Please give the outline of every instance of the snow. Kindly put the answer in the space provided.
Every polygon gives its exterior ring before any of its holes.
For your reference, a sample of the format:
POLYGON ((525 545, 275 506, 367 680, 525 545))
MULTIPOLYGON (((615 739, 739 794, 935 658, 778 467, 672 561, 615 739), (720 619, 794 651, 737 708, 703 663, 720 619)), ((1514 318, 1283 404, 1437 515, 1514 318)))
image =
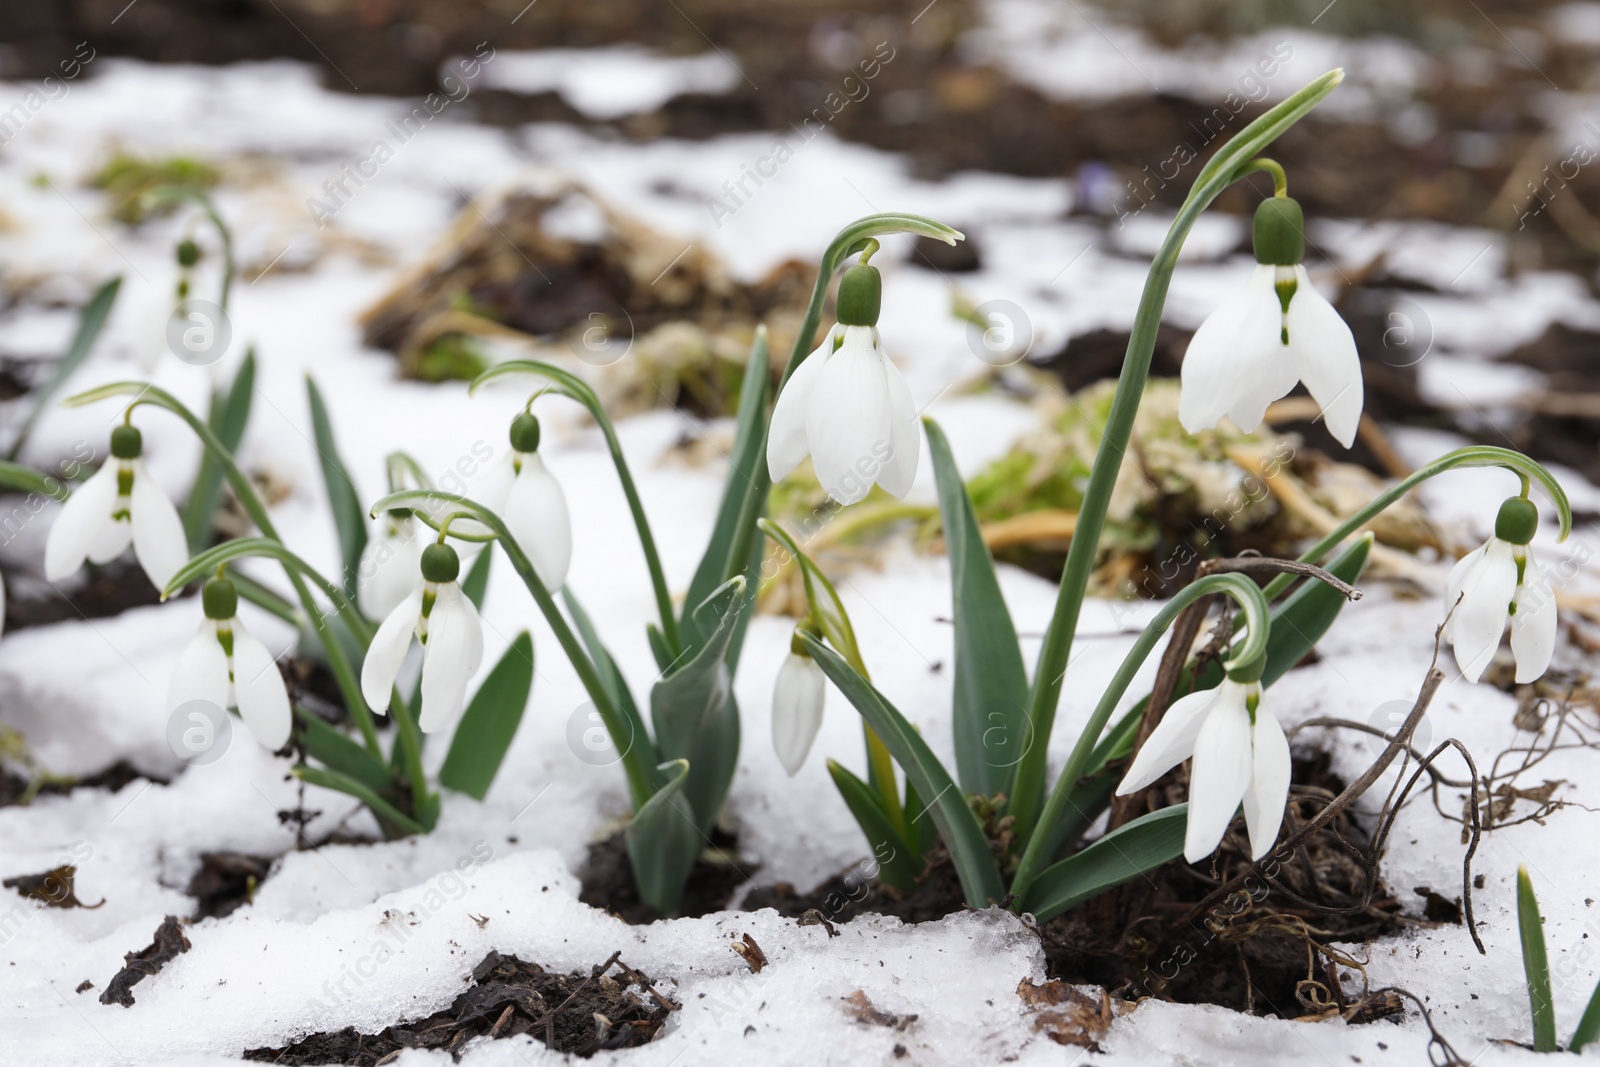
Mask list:
MULTIPOLYGON (((627 812, 621 773, 580 760, 568 737, 587 699, 523 588, 497 563, 486 603, 487 669, 517 630, 532 628, 537 654, 533 700, 501 774, 484 802, 447 795, 439 828, 425 838, 300 850, 275 813, 298 804, 303 788, 240 730, 217 763, 184 768, 166 745, 165 680, 200 614, 192 599, 0 638, 0 709, 52 771, 80 774, 122 757, 171 783, 84 790, 0 810, 0 878, 76 862, 79 896, 97 910, 57 910, 0 894, 0 1064, 230 1063, 242 1049, 349 1025, 374 1029, 446 1006, 490 947, 556 968, 586 968, 618 949, 683 1005, 657 1043, 595 1062, 894 1062, 897 1043, 919 1064, 1075 1062, 1025 1017, 1015 986, 1045 977, 1038 941, 1013 917, 973 912, 914 927, 880 916, 841 924, 839 939, 758 910, 630 927, 578 902, 574 869, 627 812), (135 1008, 101 1007, 79 982, 104 983, 166 915, 190 912, 185 886, 203 851, 222 848, 281 857, 250 906, 188 928, 194 948, 135 989, 135 1008), (903 1033, 853 1022, 842 1001, 859 988, 882 1010, 919 1016, 903 1033), (748 931, 772 962, 753 975, 727 944, 748 931)), ((904 158, 821 136, 801 144, 791 131, 636 145, 549 124, 508 131, 473 126, 465 109, 447 110, 318 225, 305 206, 411 104, 323 91, 304 67, 159 68, 105 59, 0 151, 0 190, 19 225, 0 236, 10 286, 33 278, 78 301, 112 269, 126 273, 124 298, 74 389, 135 376, 142 315, 165 281, 178 219, 129 230, 107 220, 103 196, 80 185, 112 144, 151 154, 192 151, 226 166, 270 152, 273 170, 219 191, 248 264, 281 263, 237 286, 230 370, 251 342, 261 362, 255 413, 241 459, 288 488, 272 516, 293 548, 321 569, 339 566, 302 388, 312 372, 329 402, 341 450, 365 500, 382 491, 384 453, 403 446, 434 474, 470 477, 500 453, 502 428, 528 392, 396 381, 392 357, 363 348, 354 318, 447 223, 464 198, 554 161, 613 203, 726 258, 739 277, 755 279, 792 256, 811 258, 840 224, 880 207, 930 213, 969 231, 983 251, 980 271, 942 278, 893 241, 886 249, 884 335, 922 405, 947 428, 961 469, 972 473, 1035 423, 1031 409, 998 393, 961 397, 958 386, 986 370, 950 311, 953 296, 1018 303, 1047 354, 1076 333, 1130 324, 1149 250, 1166 225, 1153 211, 1117 233, 1075 216, 1066 183, 970 172, 936 183, 913 178, 904 158), (720 221, 706 204, 785 137, 794 157, 720 221)), ((1590 750, 1553 754, 1537 773, 1566 779, 1574 807, 1486 835, 1473 867, 1485 877, 1476 908, 1490 956, 1477 957, 1463 928, 1421 926, 1364 950, 1372 980, 1416 990, 1459 1051, 1482 1064, 1522 1063, 1529 1055, 1497 1042, 1529 1034, 1513 918, 1515 865, 1528 863, 1541 893, 1565 1032, 1595 981, 1584 853, 1595 834, 1590 750)), ((1399 249, 1389 268, 1445 291, 1412 294, 1433 325, 1424 389, 1455 383, 1472 403, 1530 379, 1493 360, 1553 322, 1600 323, 1600 311, 1579 279, 1548 273, 1505 278, 1496 252, 1471 265, 1476 231, 1334 223, 1319 232, 1319 284, 1383 247, 1399 249)), ((751 880, 811 886, 861 861, 866 849, 823 769, 823 755, 862 771, 859 721, 835 693, 809 762, 789 780, 767 742, 770 686, 793 623, 766 615, 753 621, 737 685, 745 742, 729 803, 751 880)), ((542 399, 546 454, 580 524, 570 580, 638 694, 656 677, 642 622, 654 615, 643 564, 602 439, 569 402, 542 399)), ((1421 1023, 1316 1026, 1247 1017, 1218 1008, 1146 1002, 1115 1020, 1095 1064, 1320 1062, 1419 1063, 1427 1040, 1421 1023)), ((875 679, 943 758, 950 758, 948 563, 902 546, 839 583, 875 679)), ((1414 693, 1430 660, 1440 604, 1379 586, 1339 618, 1316 663, 1291 672, 1269 695, 1287 726, 1328 714, 1364 722, 1414 693)), ((724 471, 667 459, 678 439, 729 431, 661 410, 619 424, 673 590, 685 589, 707 535, 724 471)), ((1151 607, 1087 603, 1050 754, 1058 764, 1151 607)), ((1198 230, 1172 286, 1171 319, 1191 327, 1249 273, 1240 220, 1216 218, 1198 230)), ((1384 871, 1390 886, 1460 892, 1459 830, 1419 797, 1401 813, 1384 871)), ((1431 741, 1458 736, 1483 763, 1518 740, 1511 696, 1453 679, 1442 688, 1427 723, 1431 741)), ((1459 471, 1421 490, 1428 507, 1465 543, 1485 536, 1497 499, 1514 488, 1504 471, 1459 471)), ((83 445, 102 455, 116 403, 50 411, 24 457, 47 467, 83 445)), ((140 410, 152 476, 176 496, 194 469, 196 444, 175 418, 140 410)), ((1031 663, 1055 597, 1053 584, 1005 566, 1000 580, 1031 663)), ((50 352, 71 332, 67 318, 25 302, 1 320, 14 351, 50 352)), ((314 841, 341 826, 372 834, 372 822, 346 797, 305 787, 314 841)), ((1338 774, 1355 776, 1373 757, 1361 734, 1327 730, 1297 737, 1332 749, 1338 774)), ((473 1066, 555 1061, 538 1043, 521 1040, 475 1044, 463 1058, 473 1066)), ((0 549, 9 563, 36 563, 55 509, 44 509, 0 549)), ((163 360, 154 381, 201 406, 213 373, 163 360)), ((1419 462, 1459 443, 1448 435, 1412 429, 1395 435, 1404 456, 1419 462)), ((246 625, 274 650, 290 639, 282 624, 244 607, 246 625)), ((1535 547, 1551 563, 1600 536, 1590 527, 1558 550, 1543 532, 1535 547)), ((1372 84, 1404 86, 1412 60, 1394 52, 1372 84)), ((1600 491, 1560 471, 1577 507, 1596 510, 1600 491)), ((911 498, 932 502, 931 472, 924 462, 911 498)), ((443 1057, 409 1052, 402 1063, 444 1063, 443 1057)), ((1297 43, 1295 63, 1323 59, 1297 43)))
POLYGON ((640 46, 622 45, 588 49, 549 49, 526 52, 503 51, 496 54, 491 65, 485 66, 481 87, 523 94, 558 92, 573 108, 593 119, 605 120, 655 110, 675 97, 688 93, 723 94, 733 89, 743 76, 736 63, 724 53, 710 52, 695 56, 666 56, 640 46))

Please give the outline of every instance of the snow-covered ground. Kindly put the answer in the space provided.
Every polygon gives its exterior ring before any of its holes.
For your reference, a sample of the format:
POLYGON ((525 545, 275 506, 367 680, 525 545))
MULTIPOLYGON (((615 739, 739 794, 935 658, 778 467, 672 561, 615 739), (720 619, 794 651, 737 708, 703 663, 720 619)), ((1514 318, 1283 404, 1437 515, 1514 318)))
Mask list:
MULTIPOLYGON (((173 781, 74 793, 0 811, 0 878, 76 862, 78 896, 98 910, 59 910, 0 895, 0 1064, 217 1063, 318 1030, 378 1027, 445 1007, 489 948, 558 968, 586 968, 618 949, 683 1004, 655 1045, 596 1058, 639 1063, 894 1063, 899 1045, 918 1063, 1421 1063, 1427 1033, 1413 1012, 1401 1025, 1298 1024, 1150 1001, 1119 1017, 1094 1055, 1053 1044, 1028 1019, 1015 987, 1045 974, 1038 940, 1007 915, 969 913, 913 928, 880 916, 845 923, 837 940, 762 911, 631 927, 577 902, 576 864, 627 812, 620 771, 579 760, 567 740, 585 695, 522 588, 502 565, 490 582, 486 665, 520 628, 533 629, 538 665, 531 706, 498 780, 484 803, 447 795, 438 830, 424 838, 297 852, 274 812, 296 806, 300 785, 241 732, 218 763, 185 769, 166 745, 166 680, 200 613, 194 599, 0 638, 0 712, 55 772, 90 773, 121 757, 173 781), (135 1008, 107 1007, 73 991, 87 978, 100 987, 167 914, 193 910, 182 890, 205 850, 285 854, 250 906, 188 930, 194 948, 137 988, 135 1008), (903 1033, 854 1023, 841 999, 860 989, 882 1010, 919 1016, 903 1033), (743 931, 756 936, 772 965, 754 975, 727 944, 743 931)), ((777 136, 753 133, 700 143, 623 144, 568 127, 484 128, 448 108, 319 227, 306 207, 413 103, 324 92, 308 70, 287 63, 201 70, 101 60, 0 150, 1 249, 10 285, 40 287, 1 323, 10 352, 59 352, 74 326, 71 314, 42 307, 51 294, 77 302, 111 273, 125 276, 117 313, 75 388, 134 376, 148 309, 171 282, 167 261, 180 221, 127 230, 107 218, 104 198, 81 182, 114 150, 202 156, 229 173, 216 199, 237 228, 245 276, 235 290, 233 359, 253 342, 261 363, 244 461, 290 489, 273 514, 291 547, 321 568, 338 567, 304 396, 303 374, 314 374, 330 404, 342 453, 368 500, 381 494, 383 454, 402 447, 441 474, 482 443, 496 451, 525 393, 398 381, 392 356, 363 348, 354 318, 440 232, 465 200, 535 164, 563 168, 627 211, 724 257, 739 277, 754 279, 792 255, 812 260, 839 225, 876 209, 924 212, 968 230, 983 248, 983 269, 951 280, 890 247, 882 333, 921 403, 944 424, 969 474, 1031 424, 1029 408, 1001 396, 953 397, 950 387, 986 369, 949 313, 952 291, 1021 305, 1046 352, 1075 332, 1130 324, 1149 249, 1165 225, 1150 210, 1122 229, 1071 216, 1066 183, 970 172, 936 184, 913 179, 903 158, 818 136, 721 225, 704 204, 777 136)), ((1499 1042, 1530 1035, 1514 921, 1515 865, 1530 865, 1544 906, 1563 1032, 1573 1026, 1596 977, 1588 862, 1596 826, 1585 782, 1600 756, 1586 748, 1552 755, 1540 769, 1573 804, 1547 820, 1489 833, 1475 859, 1484 958, 1461 927, 1421 928, 1363 950, 1371 980, 1416 991, 1460 1053, 1485 1065, 1532 1058, 1499 1042)), ((1507 395, 1492 357, 1557 321, 1600 322, 1600 309, 1575 279, 1535 275, 1507 284, 1493 234, 1331 220, 1314 229, 1325 275, 1391 247, 1390 269, 1443 287, 1415 297, 1433 327, 1423 380, 1496 414, 1507 395)), ((811 760, 792 781, 767 743, 770 684, 789 641, 789 620, 757 618, 737 682, 746 742, 728 805, 754 881, 813 885, 862 858, 865 846, 822 768, 824 754, 861 769, 859 722, 836 693, 811 760)), ((638 693, 655 677, 643 630, 653 611, 643 564, 601 438, 572 405, 542 399, 547 462, 567 488, 578 532, 571 580, 638 693)), ((876 681, 948 759, 950 630, 947 562, 903 548, 841 585, 876 681)), ((1287 724, 1328 714, 1364 721, 1387 702, 1412 697, 1428 665, 1440 605, 1375 586, 1322 643, 1322 661, 1289 674, 1270 694, 1287 724)), ((664 459, 679 439, 724 436, 729 428, 659 411, 620 424, 673 588, 685 589, 708 531, 724 471, 664 459)), ((1058 763, 1145 612, 1088 604, 1052 751, 1058 763)), ((1459 828, 1416 800, 1400 815, 1383 871, 1389 886, 1460 892, 1459 828)), ((1172 289, 1172 318, 1190 326, 1249 273, 1238 222, 1218 219, 1201 232, 1172 289)), ((1429 715, 1431 738, 1459 737, 1482 761, 1518 742, 1512 697, 1452 679, 1429 715)), ((1483 534, 1511 476, 1469 471, 1427 488, 1426 501, 1465 541, 1483 534)), ((23 458, 48 467, 82 441, 103 452, 116 404, 49 413, 23 458)), ((153 476, 180 495, 198 447, 177 421, 146 409, 139 417, 153 476)), ((1006 567, 1001 582, 1021 633, 1043 632, 1053 585, 1006 567)), ((371 830, 348 797, 309 789, 313 839, 340 822, 371 830)), ((469 1047, 470 1064, 554 1062, 541 1044, 523 1038, 469 1047)), ((1301 735, 1334 750, 1336 772, 1353 778, 1373 757, 1360 734, 1301 735)), ((165 358, 153 380, 199 406, 208 373, 165 358)), ((9 563, 37 565, 53 508, 2 549, 9 563)), ((1300 46, 1282 76, 1297 85, 1343 57, 1300 46)), ((1427 459, 1455 442, 1415 431, 1398 438, 1410 460, 1427 459)), ((247 626, 282 649, 288 630, 246 607, 247 626)), ((1576 506, 1593 509, 1600 492, 1566 475, 1576 506)), ((1366 86, 1372 92, 1403 76, 1401 55, 1366 86)), ((913 496, 933 500, 926 463, 913 496)), ((443 1062, 442 1056, 411 1051, 399 1063, 443 1062)))

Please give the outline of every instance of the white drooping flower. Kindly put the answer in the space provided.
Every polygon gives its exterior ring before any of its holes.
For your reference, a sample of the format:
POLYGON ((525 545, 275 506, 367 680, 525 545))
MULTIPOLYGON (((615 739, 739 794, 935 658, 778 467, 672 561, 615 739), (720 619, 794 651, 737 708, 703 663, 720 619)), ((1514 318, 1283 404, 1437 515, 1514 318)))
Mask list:
POLYGON ((88 560, 99 565, 112 561, 131 545, 144 572, 160 590, 188 560, 187 540, 177 510, 149 474, 142 459, 142 440, 139 431, 130 425, 118 426, 111 435, 111 458, 68 498, 50 531, 46 544, 45 569, 48 580, 58 581, 72 574, 88 560))
POLYGON ((1258 265, 1244 288, 1217 308, 1193 335, 1182 365, 1179 419, 1190 434, 1215 425, 1225 416, 1247 434, 1261 424, 1268 406, 1303 382, 1320 407, 1330 433, 1347 448, 1353 443, 1362 413, 1364 394, 1360 362, 1353 335, 1331 304, 1312 286, 1303 264, 1303 221, 1298 204, 1285 196, 1265 201, 1256 214, 1255 242, 1258 265))
POLYGON ((513 420, 510 432, 511 449, 507 458, 490 476, 481 498, 501 519, 547 589, 553 594, 565 584, 572 556, 572 526, 564 490, 539 456, 540 425, 536 416, 524 412, 513 420))
POLYGON ((168 708, 173 711, 193 700, 205 700, 219 709, 234 706, 257 741, 273 752, 287 744, 291 728, 291 709, 285 685, 272 653, 236 619, 237 595, 233 584, 224 577, 207 580, 201 595, 206 616, 197 634, 184 649, 169 685, 168 708))
POLYGON ((480 617, 456 580, 460 570, 460 558, 451 546, 435 543, 423 549, 419 567, 421 578, 406 597, 384 620, 370 643, 362 668, 361 687, 366 702, 379 714, 386 714, 395 681, 414 634, 423 645, 420 728, 429 733, 452 726, 464 709, 467 684, 482 662, 483 646, 480 617))
POLYGON ((1117 791, 1122 796, 1143 789, 1184 760, 1192 758, 1184 857, 1193 864, 1215 851, 1242 802, 1253 859, 1260 859, 1271 850, 1281 825, 1290 784, 1291 760, 1286 734, 1270 710, 1262 701, 1259 682, 1238 682, 1226 677, 1215 689, 1194 692, 1174 702, 1139 751, 1117 791))
POLYGON ((912 487, 921 450, 917 411, 905 380, 884 351, 877 327, 882 282, 875 267, 860 263, 848 270, 841 281, 838 303, 839 320, 816 349, 800 363, 782 389, 772 414, 767 453, 768 471, 775 482, 791 472, 809 453, 819 482, 832 498, 846 505, 863 499, 875 483, 894 496, 903 496, 912 487))
POLYGON ((1477 682, 1493 659, 1509 619, 1511 648, 1516 662, 1515 682, 1530 683, 1544 674, 1551 661, 1559 627, 1553 582, 1528 549, 1537 524, 1537 508, 1526 498, 1512 497, 1502 505, 1496 524, 1496 533, 1484 546, 1462 558, 1451 571, 1447 584, 1445 609, 1449 612, 1443 636, 1452 646, 1460 671, 1469 682, 1477 682))
POLYGON ((797 631, 791 643, 791 651, 780 668, 775 683, 772 710, 772 735, 775 752, 789 776, 793 777, 803 764, 820 729, 825 706, 825 674, 805 650, 797 631))
POLYGON ((380 521, 378 530, 363 549, 358 575, 357 600, 362 613, 373 620, 387 617, 415 587, 422 553, 428 539, 421 523, 409 510, 389 511, 380 521))

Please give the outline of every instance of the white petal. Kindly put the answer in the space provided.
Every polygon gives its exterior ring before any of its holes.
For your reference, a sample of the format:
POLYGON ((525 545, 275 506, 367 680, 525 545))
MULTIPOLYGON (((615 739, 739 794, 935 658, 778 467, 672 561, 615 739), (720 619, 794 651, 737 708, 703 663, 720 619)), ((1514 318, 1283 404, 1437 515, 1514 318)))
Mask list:
POLYGON ((897 497, 904 497, 914 482, 920 456, 921 432, 917 410, 908 386, 898 368, 885 355, 884 362, 888 391, 891 453, 877 475, 877 483, 887 492, 897 497))
POLYGON ((780 669, 775 683, 772 713, 772 735, 775 752, 789 776, 793 777, 803 764, 822 724, 825 701, 825 675, 812 659, 791 652, 780 669))
POLYGON ((1242 686, 1238 690, 1222 694, 1206 717, 1197 736, 1191 770, 1185 848, 1185 859, 1195 864, 1214 852, 1227 830, 1250 782, 1252 771, 1251 723, 1242 696, 1242 686))
POLYGON ((175 507, 150 476, 143 460, 132 460, 134 474, 130 503, 132 537, 136 555, 144 571, 157 589, 162 589, 189 559, 187 543, 181 519, 175 507))
POLYGON ((369 646, 362 666, 361 685, 362 692, 371 709, 380 714, 387 712, 395 679, 403 662, 420 617, 422 598, 422 587, 420 581, 408 596, 382 621, 369 646))
POLYGON ((1456 659, 1464 677, 1470 682, 1477 682, 1493 658, 1508 620, 1510 602, 1516 591, 1516 567, 1509 544, 1496 538, 1491 540, 1483 553, 1463 575, 1459 604, 1455 606, 1449 634, 1456 659))
POLYGON ((418 584, 420 573, 420 559, 426 538, 420 522, 414 519, 401 520, 391 529, 388 519, 381 519, 381 534, 369 541, 363 552, 358 573, 357 600, 362 613, 372 619, 384 619, 418 584))
POLYGON ((807 439, 807 414, 814 384, 832 353, 835 338, 841 330, 837 324, 825 336, 821 345, 802 361, 780 392, 772 414, 768 436, 767 459, 770 478, 776 482, 793 470, 810 451, 807 439))
POLYGON ((113 503, 113 511, 123 513, 123 517, 113 519, 103 526, 89 547, 88 561, 97 565, 103 565, 120 557, 132 545, 133 533, 131 522, 126 516, 129 507, 127 498, 118 496, 113 503))
POLYGON ((842 346, 825 364, 814 385, 807 411, 807 435, 819 484, 839 503, 849 505, 866 497, 892 446, 885 358, 875 345, 871 327, 846 327, 842 346))
POLYGON ((1260 423, 1268 404, 1286 394, 1297 382, 1297 370, 1281 342, 1282 308, 1274 287, 1275 267, 1258 264, 1245 287, 1217 308, 1192 337, 1182 364, 1179 415, 1181 423, 1190 434, 1213 426, 1226 414, 1244 432, 1252 432, 1260 423))
POLYGON ((1557 610, 1554 589, 1548 574, 1533 559, 1530 552, 1527 559, 1523 584, 1518 587, 1514 601, 1517 610, 1512 614, 1510 642, 1516 663, 1515 681, 1520 684, 1535 681, 1545 673, 1552 658, 1558 630, 1557 610))
POLYGON ((1208 712, 1219 696, 1217 688, 1192 692, 1173 702, 1139 750, 1117 790, 1117 795, 1125 795, 1143 789, 1193 754, 1195 740, 1208 712))
POLYGON ((1329 432, 1347 448, 1353 445, 1364 403, 1364 391, 1360 360, 1351 330, 1330 303, 1312 285, 1303 266, 1296 266, 1298 285, 1289 307, 1287 318, 1291 349, 1299 376, 1320 407, 1329 432))
POLYGON ((460 716, 464 707, 467 686, 482 654, 481 623, 473 606, 454 582, 441 584, 428 621, 421 680, 421 712, 419 726, 425 732, 434 732, 452 725, 460 716))
POLYGON ((1445 640, 1453 642, 1452 634, 1455 620, 1455 616, 1449 612, 1459 601, 1467 575, 1477 561, 1481 560, 1488 546, 1486 545, 1461 557, 1452 568, 1447 578, 1444 606, 1448 617, 1444 633, 1445 640))
POLYGON ((235 619, 232 624, 234 649, 233 662, 234 693, 241 718, 260 744, 272 751, 282 748, 289 738, 291 725, 290 704, 283 678, 271 653, 235 619))
POLYGON ((117 496, 117 477, 118 461, 110 460, 73 492, 57 516, 48 536, 45 557, 45 570, 48 580, 57 581, 66 578, 82 566, 92 546, 111 523, 111 512, 117 496))
POLYGON ((1280 723, 1264 703, 1258 704, 1253 732, 1253 772, 1251 781, 1243 799, 1243 804, 1253 859, 1258 860, 1270 852, 1276 841, 1285 810, 1290 784, 1292 761, 1287 739, 1280 723))
POLYGON ((512 485, 501 515, 517 544, 528 557, 540 579, 552 594, 564 585, 569 569, 572 551, 572 530, 567 502, 560 484, 545 466, 537 453, 522 456, 522 468, 512 485))
POLYGON ((193 700, 202 700, 221 710, 227 707, 229 692, 229 674, 226 654, 217 637, 216 625, 211 619, 203 620, 197 635, 185 646, 169 683, 167 706, 170 712, 193 700))

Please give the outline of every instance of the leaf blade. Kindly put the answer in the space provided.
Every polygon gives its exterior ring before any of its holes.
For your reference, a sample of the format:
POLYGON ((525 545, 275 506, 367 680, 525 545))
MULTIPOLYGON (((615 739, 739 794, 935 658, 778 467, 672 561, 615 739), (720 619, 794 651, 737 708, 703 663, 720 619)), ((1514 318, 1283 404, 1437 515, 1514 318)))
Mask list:
POLYGON ((498 772, 526 709, 534 677, 533 646, 530 633, 525 630, 517 635, 481 685, 464 712, 438 776, 440 784, 483 800, 498 772))
POLYGON ((1131 821, 1092 843, 1069 858, 1057 862, 1041 872, 1027 892, 1023 907, 1034 914, 1039 921, 1045 921, 1102 892, 1182 855, 1187 818, 1187 803, 1158 810, 1131 821))
POLYGON ((55 371, 48 383, 36 393, 33 405, 18 431, 6 456, 7 460, 16 460, 35 424, 46 408, 50 400, 65 384, 85 360, 106 323, 119 292, 122 279, 120 274, 101 285, 80 312, 78 326, 66 352, 57 363, 55 371))
POLYGON ((307 375, 306 384, 315 444, 339 539, 344 570, 344 585, 348 596, 355 597, 359 578, 360 560, 368 538, 365 513, 354 484, 338 452, 330 417, 320 392, 311 376, 307 375))

